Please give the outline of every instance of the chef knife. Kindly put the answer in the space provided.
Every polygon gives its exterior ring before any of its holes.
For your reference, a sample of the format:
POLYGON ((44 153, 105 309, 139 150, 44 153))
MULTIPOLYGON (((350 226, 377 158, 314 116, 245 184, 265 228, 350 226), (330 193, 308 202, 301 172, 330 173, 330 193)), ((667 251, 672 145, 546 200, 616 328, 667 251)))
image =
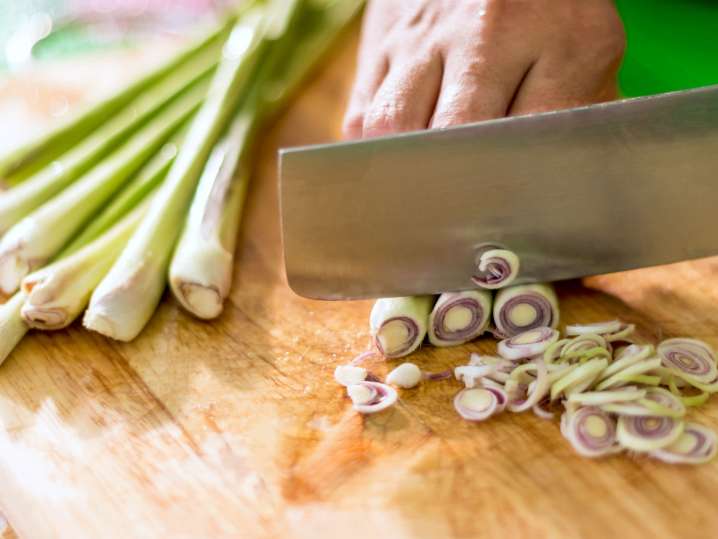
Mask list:
POLYGON ((291 288, 302 296, 325 299, 345 299, 400 296, 476 288, 471 280, 481 248, 491 243, 511 250, 519 256, 522 265, 516 283, 560 280, 655 265, 718 254, 718 85, 548 113, 501 119, 451 128, 410 133, 353 142, 285 149, 281 153, 281 212, 287 276, 291 288))

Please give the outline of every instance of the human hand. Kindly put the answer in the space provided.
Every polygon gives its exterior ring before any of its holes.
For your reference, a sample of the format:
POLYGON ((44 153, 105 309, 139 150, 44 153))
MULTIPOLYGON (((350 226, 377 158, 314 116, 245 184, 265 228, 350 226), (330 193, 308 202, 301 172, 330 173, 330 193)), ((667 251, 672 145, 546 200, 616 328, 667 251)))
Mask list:
POLYGON ((372 137, 395 132, 444 127, 505 116, 560 109, 610 100, 617 96, 616 77, 626 43, 623 27, 612 0, 371 0, 364 18, 357 76, 344 122, 344 135, 348 138, 372 137))

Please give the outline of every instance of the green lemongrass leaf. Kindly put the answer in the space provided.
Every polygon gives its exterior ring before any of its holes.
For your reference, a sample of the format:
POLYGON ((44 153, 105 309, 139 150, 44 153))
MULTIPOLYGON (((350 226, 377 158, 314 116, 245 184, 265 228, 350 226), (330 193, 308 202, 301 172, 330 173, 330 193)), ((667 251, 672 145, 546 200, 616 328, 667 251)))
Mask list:
POLYGON ((0 234, 6 231, 35 209, 69 186, 99 163, 128 138, 163 111, 174 99, 190 90, 206 83, 217 64, 218 55, 212 51, 200 55, 188 63, 183 65, 165 80, 153 87, 65 155, 18 186, 0 194, 0 234))
POLYGON ((180 96, 115 153, 59 195, 29 215, 9 231, 0 242, 0 289, 9 294, 16 290, 24 276, 48 262, 65 245, 87 220, 95 214, 122 186, 128 178, 132 177, 190 117, 201 104, 205 88, 201 85, 180 96))
POLYGON ((167 273, 172 252, 181 230, 185 215, 210 152, 227 127, 265 49, 266 18, 263 9, 252 9, 235 26, 224 49, 223 58, 213 80, 205 102, 192 123, 178 155, 143 221, 114 266, 95 291, 84 319, 85 327, 113 338, 126 341, 134 339, 150 319, 159 302, 167 281, 167 273))
POLYGON ((0 157, 0 183, 14 185, 26 179, 57 158, 88 135, 91 131, 97 128, 143 93, 169 78, 184 65, 199 57, 206 58, 207 53, 214 56, 218 55, 218 48, 225 38, 233 22, 231 16, 222 24, 203 37, 146 74, 141 76, 109 97, 89 106, 83 111, 41 136, 14 150, 7 155, 0 157))

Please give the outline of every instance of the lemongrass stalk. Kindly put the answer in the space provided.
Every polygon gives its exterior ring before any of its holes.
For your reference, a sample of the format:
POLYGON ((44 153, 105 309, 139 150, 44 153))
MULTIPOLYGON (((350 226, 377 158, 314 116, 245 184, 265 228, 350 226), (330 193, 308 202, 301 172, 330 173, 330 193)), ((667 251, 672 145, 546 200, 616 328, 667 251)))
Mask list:
POLYGON ((549 284, 531 284, 527 285, 516 285, 501 289, 495 295, 493 309, 493 318, 497 333, 507 338, 529 330, 544 326, 556 328, 559 321, 559 305, 553 286, 549 284))
POLYGON ((28 276, 23 280, 22 290, 28 297, 21 310, 22 317, 30 327, 45 330, 57 330, 67 327, 79 316, 86 307, 93 291, 106 274, 123 249, 146 209, 146 205, 140 205, 106 233, 73 254, 54 263, 28 276))
POLYGON ((430 312, 434 301, 434 296, 414 296, 412 297, 384 298, 376 301, 370 315, 370 331, 376 347, 386 358, 393 358, 402 357, 411 353, 418 348, 426 336, 430 312))
POLYGON ((142 169, 127 187, 103 209, 101 213, 95 218, 74 238, 70 244, 63 248, 62 255, 68 255, 76 251, 82 246, 99 237, 108 227, 111 223, 115 223, 133 209, 146 198, 148 194, 156 189, 165 178, 177 155, 181 137, 175 137, 176 140, 168 142, 142 169))
POLYGON ((69 152, 18 186, 6 192, 0 193, 0 234, 6 231, 20 220, 74 182, 100 162, 127 139, 163 111, 166 106, 183 93, 206 83, 217 64, 218 56, 210 51, 199 56, 181 67, 165 80, 144 94, 119 114, 97 130, 69 152))
POLYGON ((220 43, 225 39, 234 20, 230 17, 207 34, 155 68, 101 101, 92 105, 43 135, 23 145, 4 156, 0 156, 0 183, 14 185, 26 179, 31 175, 57 158, 143 93, 164 80, 169 78, 185 64, 199 57, 205 58, 207 53, 217 56, 220 43))
POLYGON ((178 238, 184 218, 205 163, 214 145, 225 130, 263 50, 263 31, 265 23, 262 9, 251 10, 237 23, 225 47, 223 59, 211 85, 206 101, 192 123, 178 156, 144 219, 116 263, 94 292, 84 319, 85 327, 112 338, 125 341, 133 340, 148 322, 159 302, 167 281, 167 271, 174 246, 178 238))
POLYGON ((213 149, 202 174, 191 206, 189 215, 170 266, 169 281, 174 295, 184 308, 200 318, 211 319, 219 316, 231 286, 232 270, 238 225, 249 181, 249 171, 241 156, 249 146, 255 115, 249 113, 240 115, 225 139, 213 149), (236 171, 241 161, 242 166, 236 171))
POLYGON ((211 319, 220 315, 230 290, 238 230, 249 180, 249 152, 255 133, 263 119, 273 115, 291 95, 340 31, 357 11, 362 2, 341 0, 321 3, 295 2, 269 33, 272 41, 269 53, 265 56, 239 114, 225 139, 215 149, 206 166, 194 198, 187 221, 170 266, 170 284, 175 297, 185 309, 199 318, 211 319))
POLYGON ((24 293, 18 292, 4 304, 0 305, 0 365, 5 360, 25 335, 29 329, 27 325, 21 317, 21 310, 26 298, 24 293))
POLYGON ((8 294, 13 293, 27 274, 48 262, 71 238, 88 219, 99 210, 122 185, 129 178, 181 127, 196 110, 203 98, 203 87, 197 87, 179 98, 109 158, 55 198, 36 210, 11 229, 0 241, 0 290, 8 294))

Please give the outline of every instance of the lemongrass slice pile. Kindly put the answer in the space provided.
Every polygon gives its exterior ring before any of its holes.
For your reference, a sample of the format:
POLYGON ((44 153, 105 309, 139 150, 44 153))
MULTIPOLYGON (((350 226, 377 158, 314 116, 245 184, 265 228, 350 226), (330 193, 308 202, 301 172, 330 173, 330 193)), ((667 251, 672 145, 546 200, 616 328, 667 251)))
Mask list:
POLYGON ((499 290, 495 296, 493 310, 493 320, 497 334, 506 337, 511 337, 523 332, 543 326, 556 328, 559 321, 559 311, 558 302, 553 286, 546 284, 530 284, 513 286, 499 290))
POLYGON ((415 296, 413 297, 387 298, 378 300, 373 306, 370 317, 370 326, 372 337, 377 348, 381 354, 388 358, 395 358, 407 355, 417 349, 426 335, 428 322, 433 300, 432 296, 415 296))
POLYGON ((518 256, 510 250, 496 248, 488 248, 479 253, 477 259, 477 270, 471 280, 478 286, 487 289, 496 289, 508 286, 514 281, 519 272, 520 264, 518 256))
POLYGON ((450 346, 462 344, 474 339, 483 333, 487 328, 491 314, 492 298, 491 293, 485 290, 472 290, 474 291, 450 292, 442 294, 437 301, 430 315, 428 333, 430 342, 435 346, 450 346))

